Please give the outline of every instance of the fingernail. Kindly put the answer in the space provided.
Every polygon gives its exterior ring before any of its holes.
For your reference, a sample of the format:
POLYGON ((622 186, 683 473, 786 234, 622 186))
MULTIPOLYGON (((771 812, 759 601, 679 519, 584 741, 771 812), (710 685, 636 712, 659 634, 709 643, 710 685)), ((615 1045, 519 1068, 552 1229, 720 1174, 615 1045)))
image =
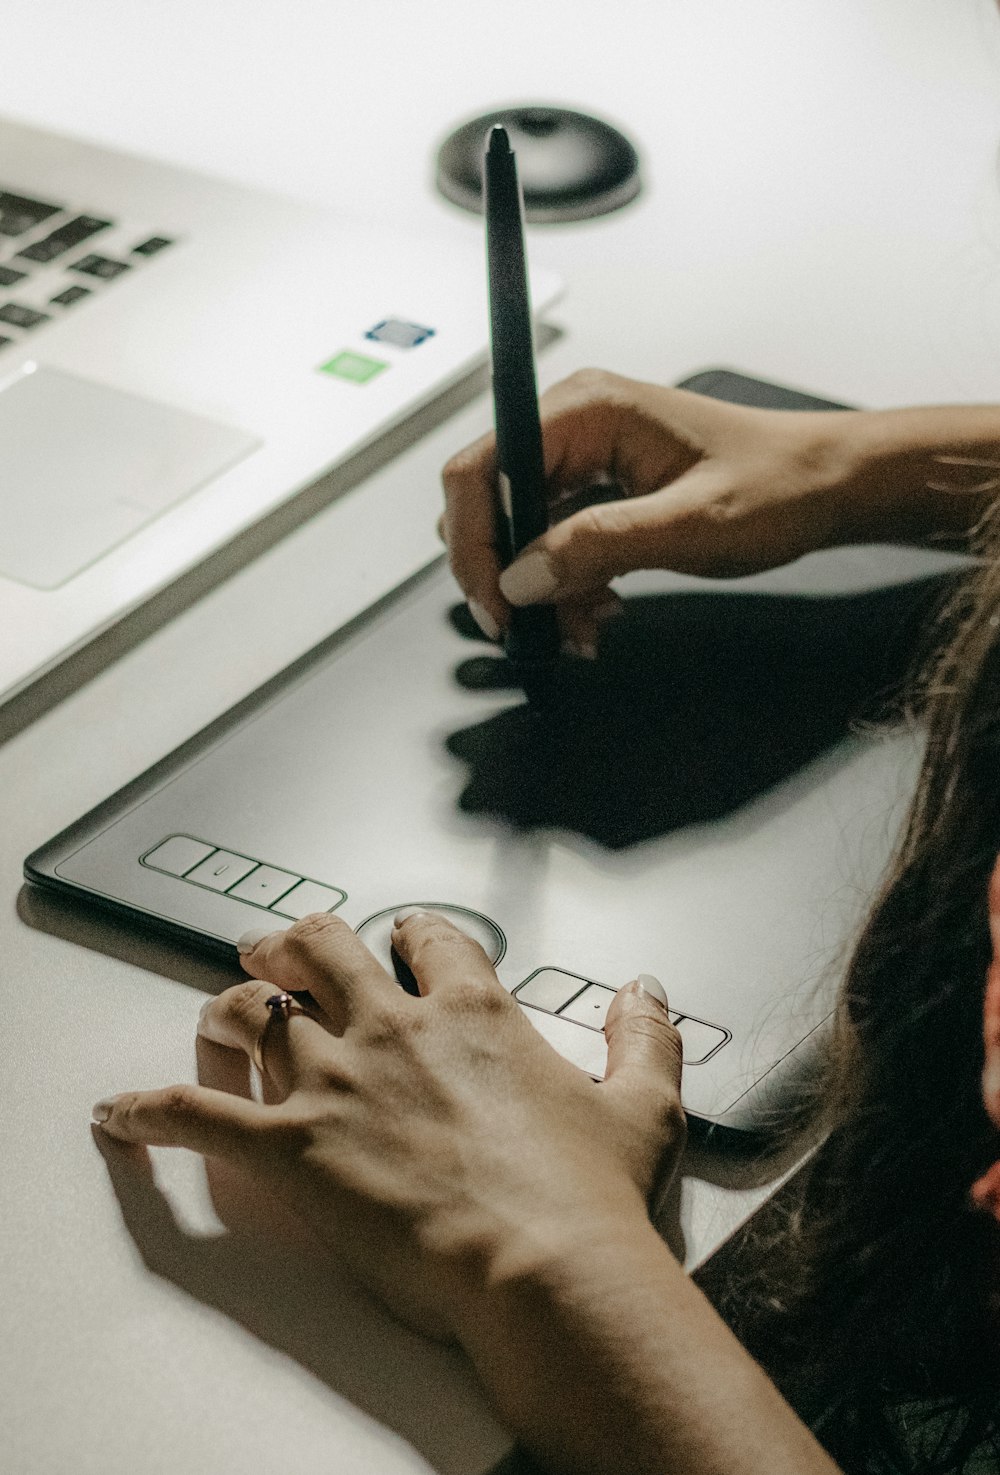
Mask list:
POLYGON ((108 1120, 112 1112, 115 1102, 115 1098, 108 1098, 97 1102, 91 1109, 91 1118, 94 1123, 102 1124, 108 1120))
POLYGON ((415 916, 426 915, 426 911, 423 907, 411 906, 402 909, 396 913, 393 920, 395 927, 399 927, 408 919, 415 916))
POLYGON ((539 548, 524 554, 512 563, 500 576, 499 582, 501 590, 510 603, 517 606, 532 604, 548 598, 554 594, 558 587, 558 580, 549 555, 539 548))
POLYGON ((470 614, 482 633, 491 641, 497 641, 500 637, 500 627, 484 606, 470 597, 467 601, 467 606, 470 614))
POLYGON ((636 981, 639 989, 653 999, 666 1010, 668 1006, 668 1000, 664 987, 655 976, 647 974, 638 974, 636 981))
POLYGON ((247 931, 238 938, 236 944, 238 952, 242 955, 250 952, 263 940, 270 935, 274 929, 255 928, 247 931))

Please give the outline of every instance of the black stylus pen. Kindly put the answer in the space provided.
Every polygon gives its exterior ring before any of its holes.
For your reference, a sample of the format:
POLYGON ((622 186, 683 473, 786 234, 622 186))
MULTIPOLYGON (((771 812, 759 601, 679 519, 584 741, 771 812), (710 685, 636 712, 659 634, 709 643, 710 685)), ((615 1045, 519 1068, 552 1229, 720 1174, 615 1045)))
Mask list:
MULTIPOLYGON (((503 515, 501 523, 502 556, 507 564, 548 527, 542 441, 535 376, 532 327, 523 232, 523 207, 515 159, 505 128, 496 125, 490 130, 484 160, 484 183, 493 387, 499 492, 503 515)), ((513 609, 504 649, 531 700, 544 691, 546 675, 558 659, 560 644, 558 621, 553 606, 536 605, 513 609)))

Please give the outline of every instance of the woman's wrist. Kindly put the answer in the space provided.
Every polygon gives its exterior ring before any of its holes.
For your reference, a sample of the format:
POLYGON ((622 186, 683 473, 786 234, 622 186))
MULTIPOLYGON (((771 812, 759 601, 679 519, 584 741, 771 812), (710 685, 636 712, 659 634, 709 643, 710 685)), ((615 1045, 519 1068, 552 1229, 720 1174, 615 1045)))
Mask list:
POLYGON ((500 1263, 475 1316, 465 1319, 459 1334, 503 1420, 549 1471, 588 1475, 611 1475, 625 1469, 632 1475, 702 1475, 706 1469, 740 1475, 765 1469, 780 1475, 833 1475, 836 1468, 685 1274, 641 1210, 522 1237, 500 1263))
POLYGON ((472 1211, 473 1222, 460 1216, 443 1232, 438 1224, 432 1238, 423 1238, 423 1255, 446 1267, 445 1277, 452 1289, 450 1304, 457 1339, 469 1349, 496 1310, 527 1286, 530 1295, 544 1297, 562 1284, 567 1262, 587 1262, 596 1246, 629 1243, 648 1233, 661 1244, 650 1222, 644 1197, 626 1175, 622 1174, 584 1205, 533 1209, 522 1204, 520 1218, 485 1221, 472 1211))
POLYGON ((642 1359, 643 1327, 635 1312, 651 1295, 662 1303, 661 1289, 647 1284, 651 1264, 658 1282, 669 1253, 649 1223, 644 1207, 603 1223, 577 1218, 562 1225, 528 1225, 508 1242, 493 1261, 490 1278, 457 1326, 459 1338, 505 1423, 522 1443, 542 1459, 545 1469, 574 1471, 574 1475, 625 1468, 638 1475, 648 1467, 636 1457, 636 1403, 632 1383, 635 1366, 642 1359), (628 1370, 615 1367, 617 1346, 625 1347, 628 1370), (611 1427, 621 1421, 630 1427, 629 1441, 622 1443, 624 1431, 611 1427))
POLYGON ((830 465, 835 468, 832 478, 838 507, 836 519, 841 542, 953 543, 967 538, 1000 491, 1000 406, 936 406, 880 411, 851 411, 831 417, 830 465))

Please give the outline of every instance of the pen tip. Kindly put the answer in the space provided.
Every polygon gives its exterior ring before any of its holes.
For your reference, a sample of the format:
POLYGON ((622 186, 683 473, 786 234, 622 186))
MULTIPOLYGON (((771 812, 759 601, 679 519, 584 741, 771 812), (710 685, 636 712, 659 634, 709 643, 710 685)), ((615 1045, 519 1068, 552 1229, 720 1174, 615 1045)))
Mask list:
POLYGON ((494 124, 490 130, 488 140, 488 151, 492 153, 507 153, 511 152, 508 135, 505 127, 499 124, 494 124))

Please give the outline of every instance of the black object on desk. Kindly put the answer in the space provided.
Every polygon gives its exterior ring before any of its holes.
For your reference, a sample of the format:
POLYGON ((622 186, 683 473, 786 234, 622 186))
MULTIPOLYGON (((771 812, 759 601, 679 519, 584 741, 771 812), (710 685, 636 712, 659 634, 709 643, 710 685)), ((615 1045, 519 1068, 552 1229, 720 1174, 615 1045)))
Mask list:
POLYGON ((641 188, 638 153, 628 139, 608 122, 574 110, 535 104, 497 109, 460 125, 441 143, 436 160, 436 186, 448 200, 475 213, 482 211, 482 138, 492 125, 503 125, 519 158, 526 219, 530 224, 553 224, 592 218, 611 212, 632 200, 641 188))
MULTIPOLYGON (((547 529, 548 519, 542 440, 535 376, 531 316, 524 247, 521 198, 516 163, 505 129, 497 125, 490 131, 484 163, 484 179, 493 387, 497 449, 498 479, 507 547, 503 551, 508 564, 547 529)), ((504 647, 530 699, 541 695, 547 675, 559 657, 560 635, 555 609, 547 604, 514 608, 504 647)))

